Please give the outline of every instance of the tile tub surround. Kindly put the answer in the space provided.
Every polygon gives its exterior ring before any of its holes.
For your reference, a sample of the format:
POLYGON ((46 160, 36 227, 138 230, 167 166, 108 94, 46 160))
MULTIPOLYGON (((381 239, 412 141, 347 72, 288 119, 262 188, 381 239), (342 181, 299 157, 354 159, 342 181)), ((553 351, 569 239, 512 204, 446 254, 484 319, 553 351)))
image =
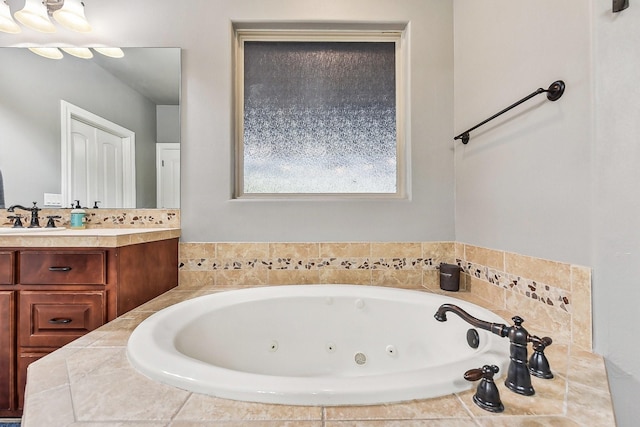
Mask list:
MULTIPOLYGON (((92 228, 180 228, 180 209, 101 209, 85 209, 86 213, 86 228, 92 228)), ((47 216, 59 215, 62 219, 56 219, 56 227, 70 227, 70 217, 71 209, 55 209, 43 208, 39 213, 39 223, 44 227, 47 223, 47 216)), ((13 221, 7 217, 18 213, 23 215, 23 223, 26 228, 29 224, 30 213, 25 211, 18 210, 14 213, 10 213, 4 209, 0 211, 0 227, 12 227, 13 221)))
POLYGON ((214 289, 223 290, 231 287, 318 283, 323 284, 341 283, 421 289, 439 290, 439 272, 436 267, 442 262, 456 263, 462 267, 461 287, 502 309, 516 312, 525 319, 525 326, 532 334, 552 337, 557 344, 571 344, 588 351, 592 350, 591 301, 591 272, 589 268, 454 242, 420 242, 398 243, 361 242, 357 243, 180 243, 179 287, 190 289, 214 289))
MULTIPOLYGON (((213 286, 197 288, 179 286, 30 365, 22 427, 63 426, 85 427, 90 425, 167 427, 226 426, 291 426, 314 427, 395 426, 485 427, 566 426, 615 426, 604 363, 601 357, 571 345, 555 343, 546 350, 555 376, 553 380, 531 379, 537 395, 529 397, 518 395, 507 390, 502 380, 496 381, 506 410, 500 415, 481 410, 471 401, 476 389, 432 399, 385 405, 320 407, 274 405, 233 401, 189 392, 152 381, 135 371, 126 360, 126 344, 130 334, 140 322, 158 310, 184 300, 218 291, 213 286)), ((514 315, 510 311, 465 291, 447 294, 483 305, 504 317, 514 315)), ((445 292, 434 289, 424 289, 425 292, 445 292)))

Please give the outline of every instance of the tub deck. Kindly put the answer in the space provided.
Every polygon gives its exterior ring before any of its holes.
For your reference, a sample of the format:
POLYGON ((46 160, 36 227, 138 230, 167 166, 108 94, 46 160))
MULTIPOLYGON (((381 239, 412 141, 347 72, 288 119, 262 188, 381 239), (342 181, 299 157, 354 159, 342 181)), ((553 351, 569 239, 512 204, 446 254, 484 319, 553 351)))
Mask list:
MULTIPOLYGON (((164 427, 229 426, 256 426, 346 427, 365 426, 514 427, 531 425, 576 426, 615 426, 612 404, 603 360, 600 356, 562 344, 550 346, 546 352, 556 377, 551 380, 531 378, 537 395, 530 397, 521 396, 511 392, 499 381, 498 386, 506 411, 500 415, 481 410, 472 402, 473 390, 431 399, 384 405, 323 407, 278 405, 233 401, 188 392, 152 381, 137 372, 127 361, 126 348, 128 337, 138 324, 154 312, 180 301, 214 292, 210 290, 182 289, 178 287, 30 365, 22 427, 67 426, 85 427, 89 425, 164 427)), ((492 309, 491 304, 464 291, 452 296, 492 309)), ((500 317, 510 318, 514 313, 493 309, 500 317)))

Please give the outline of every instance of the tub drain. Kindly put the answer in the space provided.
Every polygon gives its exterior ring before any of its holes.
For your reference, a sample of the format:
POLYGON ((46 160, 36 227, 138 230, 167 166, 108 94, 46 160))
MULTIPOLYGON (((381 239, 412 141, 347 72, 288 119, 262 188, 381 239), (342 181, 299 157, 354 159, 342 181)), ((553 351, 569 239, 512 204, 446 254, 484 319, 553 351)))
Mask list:
POLYGON ((366 363, 367 359, 366 355, 360 352, 355 354, 354 359, 357 365, 363 365, 366 363))

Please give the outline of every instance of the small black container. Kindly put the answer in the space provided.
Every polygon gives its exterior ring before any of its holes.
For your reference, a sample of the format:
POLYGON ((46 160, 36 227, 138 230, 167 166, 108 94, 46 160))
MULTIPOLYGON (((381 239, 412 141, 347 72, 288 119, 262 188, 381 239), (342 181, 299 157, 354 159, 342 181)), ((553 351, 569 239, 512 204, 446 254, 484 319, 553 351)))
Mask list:
POLYGON ((458 265, 454 264, 441 263, 438 268, 440 271, 439 275, 440 281, 440 289, 448 291, 459 291, 460 279, 460 273, 461 269, 458 265))

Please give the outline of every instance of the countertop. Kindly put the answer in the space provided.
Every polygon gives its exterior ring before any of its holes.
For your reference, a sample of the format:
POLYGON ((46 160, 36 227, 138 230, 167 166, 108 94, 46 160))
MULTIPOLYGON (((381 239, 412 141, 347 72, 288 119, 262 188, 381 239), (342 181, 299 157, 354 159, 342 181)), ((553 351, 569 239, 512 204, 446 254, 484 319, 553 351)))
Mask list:
POLYGON ((180 228, 105 228, 73 229, 69 228, 50 230, 43 228, 36 231, 26 229, 21 232, 13 230, 5 235, 0 228, 0 247, 101 247, 105 248, 118 247, 180 237, 180 228))
MULTIPOLYGON (((476 389, 431 399, 384 405, 323 407, 275 405, 234 401, 193 393, 155 382, 138 373, 129 363, 126 356, 126 345, 130 334, 140 322, 158 310, 184 300, 218 291, 210 286, 196 288, 176 288, 164 294, 39 360, 29 366, 22 427, 63 426, 85 427, 92 426, 126 427, 141 426, 149 427, 256 426, 348 427, 369 426, 507 427, 544 426, 564 427, 573 426, 616 426, 603 358, 598 355, 566 345, 553 345, 545 350, 556 378, 549 380, 531 378, 537 394, 530 397, 518 395, 507 390, 502 381, 496 381, 506 410, 499 415, 479 409, 471 400, 476 389)), ((492 309, 491 303, 465 292, 460 292, 455 296, 492 309)), ((510 313, 493 309, 505 319, 510 313)))

